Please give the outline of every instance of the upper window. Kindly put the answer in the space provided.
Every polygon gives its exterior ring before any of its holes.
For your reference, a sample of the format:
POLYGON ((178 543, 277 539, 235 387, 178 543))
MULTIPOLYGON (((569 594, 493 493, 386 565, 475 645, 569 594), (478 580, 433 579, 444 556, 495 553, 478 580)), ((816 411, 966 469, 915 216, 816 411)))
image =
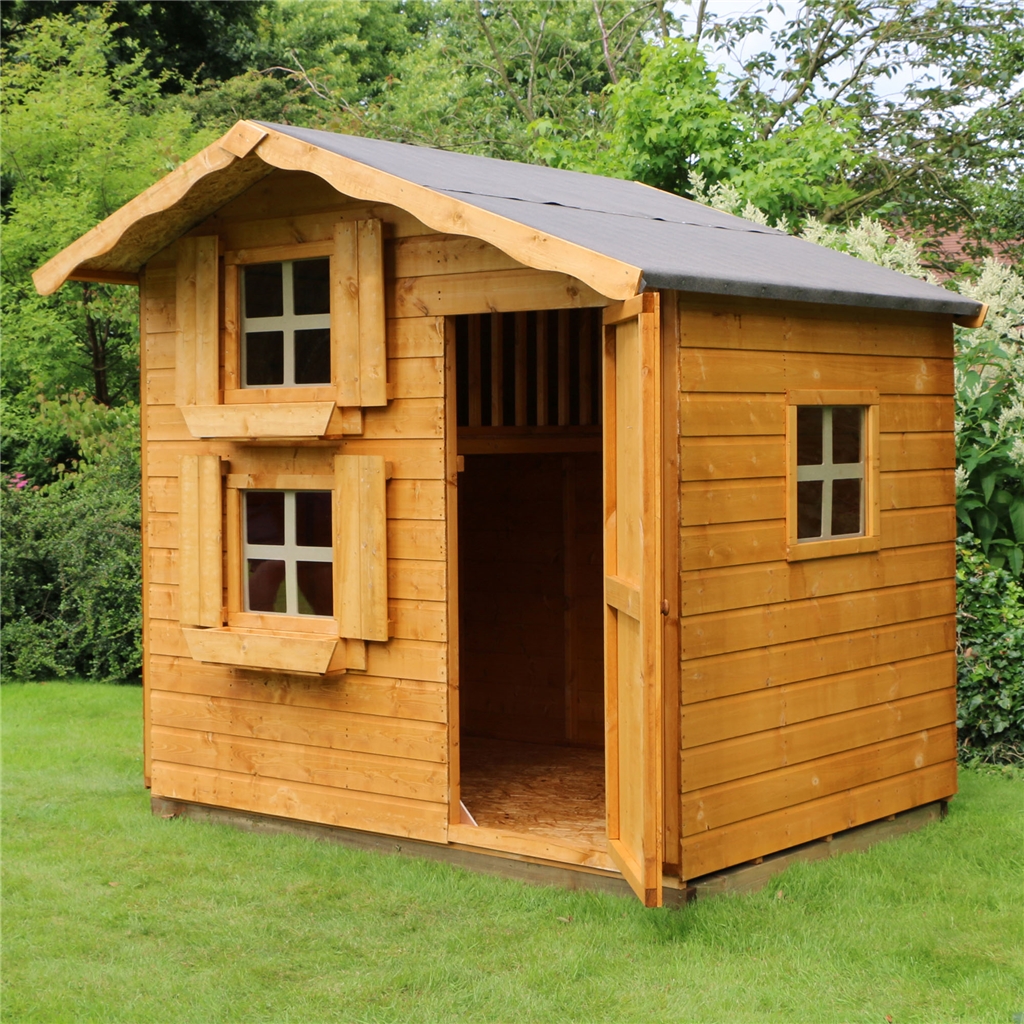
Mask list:
POLYGON ((326 258, 248 265, 242 273, 242 379, 244 387, 266 387, 329 384, 331 380, 330 260, 326 258))
POLYGON ((266 612, 293 615, 330 616, 334 614, 333 575, 332 496, 330 491, 249 491, 244 492, 244 548, 245 610, 252 612, 266 612))
POLYGON ((864 428, 865 409, 857 406, 799 406, 797 412, 797 542, 863 535, 864 531, 865 462, 864 428))

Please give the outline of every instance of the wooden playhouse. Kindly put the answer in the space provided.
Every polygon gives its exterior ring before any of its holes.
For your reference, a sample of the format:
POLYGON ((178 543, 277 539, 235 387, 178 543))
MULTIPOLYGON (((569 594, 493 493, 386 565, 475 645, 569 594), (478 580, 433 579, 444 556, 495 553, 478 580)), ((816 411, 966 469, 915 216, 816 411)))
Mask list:
POLYGON ((145 595, 145 777, 156 801, 395 837, 421 851, 568 867, 593 877, 625 878, 648 906, 697 877, 949 797, 955 792, 953 323, 980 323, 979 303, 639 184, 292 127, 243 122, 53 258, 34 277, 43 294, 70 280, 135 283, 141 288, 145 595))

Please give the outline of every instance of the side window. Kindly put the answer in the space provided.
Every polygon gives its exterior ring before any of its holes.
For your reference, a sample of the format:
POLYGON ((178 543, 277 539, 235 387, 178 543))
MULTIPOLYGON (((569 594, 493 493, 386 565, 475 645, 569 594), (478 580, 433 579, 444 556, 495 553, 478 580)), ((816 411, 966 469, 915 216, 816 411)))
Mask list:
POLYGON ((332 493, 328 491, 251 491, 244 491, 244 530, 243 549, 246 611, 294 615, 331 617, 334 613, 333 569, 332 493))
POLYGON ((792 391, 787 393, 787 498, 786 505, 787 559, 792 560, 823 557, 875 550, 880 547, 878 397, 875 391, 792 391))
POLYGON ((330 260, 324 258, 249 265, 242 269, 242 387, 287 387, 331 383, 330 260))
POLYGON ((863 434, 865 409, 857 406, 799 406, 797 412, 797 542, 860 535, 864 534, 865 450, 863 434))

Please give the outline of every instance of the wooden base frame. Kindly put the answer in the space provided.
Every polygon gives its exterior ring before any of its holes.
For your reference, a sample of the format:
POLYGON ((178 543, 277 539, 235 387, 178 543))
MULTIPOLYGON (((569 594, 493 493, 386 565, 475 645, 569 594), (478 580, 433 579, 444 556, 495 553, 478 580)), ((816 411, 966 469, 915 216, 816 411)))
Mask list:
MULTIPOLYGON (((619 872, 581 865, 570 866, 523 854, 469 847, 459 843, 440 844, 270 816, 153 796, 151 800, 152 814, 167 819, 180 817, 259 833, 296 835, 377 853, 405 855, 449 863, 454 866, 538 885, 557 886, 572 890, 600 891, 634 900, 633 890, 619 872)), ((874 845, 920 829, 945 817, 947 801, 939 801, 768 856, 757 863, 742 865, 681 884, 677 878, 663 877, 664 905, 677 908, 695 900, 728 893, 751 893, 759 890, 790 865, 827 859, 845 853, 862 852, 874 845)))

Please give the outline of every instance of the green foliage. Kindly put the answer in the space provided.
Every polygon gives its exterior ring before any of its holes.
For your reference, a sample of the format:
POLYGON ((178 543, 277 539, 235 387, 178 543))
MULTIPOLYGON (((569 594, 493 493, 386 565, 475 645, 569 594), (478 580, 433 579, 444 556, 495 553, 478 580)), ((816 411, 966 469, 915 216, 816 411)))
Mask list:
POLYGON ((126 288, 72 283, 52 296, 38 296, 29 275, 45 261, 210 140, 193 133, 190 114, 161 97, 160 80, 145 70, 143 50, 136 50, 129 60, 113 61, 118 44, 107 4, 78 6, 72 14, 36 19, 5 38, 2 50, 2 110, 4 129, 4 257, 2 265, 3 387, 7 396, 26 389, 53 398, 61 390, 85 390, 106 405, 138 397, 137 291, 126 288))
POLYGON ((958 330, 956 368, 958 470, 957 475, 957 510, 960 521, 979 538, 986 555, 996 567, 1007 566, 1018 579, 1024 574, 1024 339, 1020 336, 1024 320, 1024 279, 1008 267, 988 259, 977 281, 967 284, 963 290, 991 307, 985 325, 976 331, 958 330))
POLYGON ((958 539, 958 565, 957 570, 958 726, 959 740, 967 755, 978 754, 988 761, 1024 763, 1024 586, 1004 569, 995 567, 986 559, 978 540, 967 535, 958 539))
POLYGON ((141 518, 138 413, 134 405, 112 410, 88 400, 74 400, 58 405, 45 403, 39 420, 65 437, 75 436, 77 450, 89 457, 56 467, 59 475, 51 484, 35 485, 19 470, 0 479, 0 512, 2 516, 4 557, 0 569, 0 640, 5 676, 18 679, 76 676, 98 679, 137 677, 141 664, 141 518))
POLYGON ((662 189, 694 198, 692 182, 696 174, 709 187, 728 182, 774 222, 803 217, 812 212, 824 210, 854 194, 840 181, 840 170, 854 162, 852 119, 841 109, 810 104, 791 114, 765 138, 759 133, 757 121, 724 96, 719 76, 695 41, 681 39, 645 46, 639 73, 606 88, 608 128, 571 138, 572 127, 541 119, 534 124, 533 156, 555 166, 570 167, 641 181, 662 189))

